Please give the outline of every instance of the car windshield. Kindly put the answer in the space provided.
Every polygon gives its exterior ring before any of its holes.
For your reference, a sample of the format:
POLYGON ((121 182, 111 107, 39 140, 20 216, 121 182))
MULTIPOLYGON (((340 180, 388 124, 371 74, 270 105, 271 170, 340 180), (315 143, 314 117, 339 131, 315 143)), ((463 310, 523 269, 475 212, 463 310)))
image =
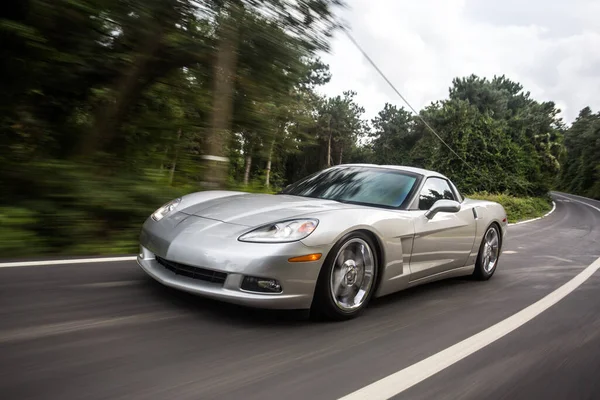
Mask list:
POLYGON ((395 208, 402 206, 417 181, 417 175, 402 171, 378 168, 358 167, 335 167, 312 175, 285 188, 280 194, 284 194, 325 199, 368 205, 395 208))

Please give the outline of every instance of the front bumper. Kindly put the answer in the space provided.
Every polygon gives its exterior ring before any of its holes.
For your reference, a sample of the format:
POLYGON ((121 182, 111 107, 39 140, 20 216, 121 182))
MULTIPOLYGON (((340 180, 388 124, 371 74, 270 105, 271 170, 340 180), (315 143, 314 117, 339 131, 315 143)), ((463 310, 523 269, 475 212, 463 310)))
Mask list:
POLYGON ((164 285, 194 294, 222 301, 259 308, 284 309, 305 309, 310 308, 321 266, 325 258, 327 249, 310 248, 300 242, 280 244, 247 243, 236 241, 243 227, 217 222, 210 222, 198 217, 190 217, 178 225, 181 234, 176 234, 171 230, 162 229, 161 224, 148 220, 144 225, 140 239, 140 253, 137 258, 138 265, 150 276, 164 285), (157 261, 156 256, 169 261, 191 267, 197 267, 228 274, 223 283, 210 282, 178 274, 166 268, 157 261), (248 276, 278 280, 283 290, 278 293, 253 292, 241 289, 244 276, 248 276), (307 254, 320 251, 324 255, 319 261, 295 263, 288 262, 288 258, 307 254))

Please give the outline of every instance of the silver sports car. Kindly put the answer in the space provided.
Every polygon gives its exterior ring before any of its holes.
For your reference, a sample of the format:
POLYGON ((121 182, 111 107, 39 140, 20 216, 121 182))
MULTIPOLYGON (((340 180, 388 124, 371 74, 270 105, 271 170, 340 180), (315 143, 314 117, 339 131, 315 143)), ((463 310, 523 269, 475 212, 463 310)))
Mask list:
POLYGON ((145 272, 164 285, 211 298, 256 307, 290 309, 311 309, 311 313, 334 319, 347 319, 357 316, 374 296, 379 297, 413 286, 445 278, 470 275, 482 280, 488 280, 495 273, 507 227, 507 216, 501 204, 464 198, 449 179, 436 172, 411 167, 350 164, 326 169, 294 183, 275 195, 225 191, 206 191, 189 194, 163 205, 145 221, 141 233, 138 263, 145 272))

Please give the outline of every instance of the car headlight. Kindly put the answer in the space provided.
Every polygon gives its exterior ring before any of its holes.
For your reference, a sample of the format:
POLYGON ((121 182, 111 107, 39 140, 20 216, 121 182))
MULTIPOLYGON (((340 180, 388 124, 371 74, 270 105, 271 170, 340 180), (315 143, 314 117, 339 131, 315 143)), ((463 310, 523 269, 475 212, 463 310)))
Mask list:
POLYGON ((181 198, 177 198, 165 204, 155 211, 152 215, 152 219, 156 220, 154 221, 159 221, 165 216, 177 208, 181 201, 181 198))
POLYGON ((303 239, 310 235, 316 228, 318 224, 318 220, 314 219, 296 219, 292 220, 282 221, 266 225, 253 230, 239 237, 238 240, 248 242, 275 243, 291 242, 303 239))

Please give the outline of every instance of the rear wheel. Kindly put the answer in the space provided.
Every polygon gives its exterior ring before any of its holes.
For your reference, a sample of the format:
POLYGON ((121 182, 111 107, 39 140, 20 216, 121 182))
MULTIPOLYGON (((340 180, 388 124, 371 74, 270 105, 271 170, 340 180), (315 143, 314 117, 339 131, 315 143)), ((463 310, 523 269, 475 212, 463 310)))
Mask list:
POLYGON ((311 311, 314 316, 324 317, 328 319, 343 320, 350 319, 358 316, 367 305, 373 293, 378 271, 378 260, 374 244, 369 236, 361 232, 353 232, 343 237, 331 250, 322 268, 318 281, 311 311))
POLYGON ((482 240, 476 262, 475 270, 473 274, 474 277, 480 280, 487 280, 492 277, 496 269, 500 253, 500 239, 499 228, 493 223, 486 231, 482 240))

